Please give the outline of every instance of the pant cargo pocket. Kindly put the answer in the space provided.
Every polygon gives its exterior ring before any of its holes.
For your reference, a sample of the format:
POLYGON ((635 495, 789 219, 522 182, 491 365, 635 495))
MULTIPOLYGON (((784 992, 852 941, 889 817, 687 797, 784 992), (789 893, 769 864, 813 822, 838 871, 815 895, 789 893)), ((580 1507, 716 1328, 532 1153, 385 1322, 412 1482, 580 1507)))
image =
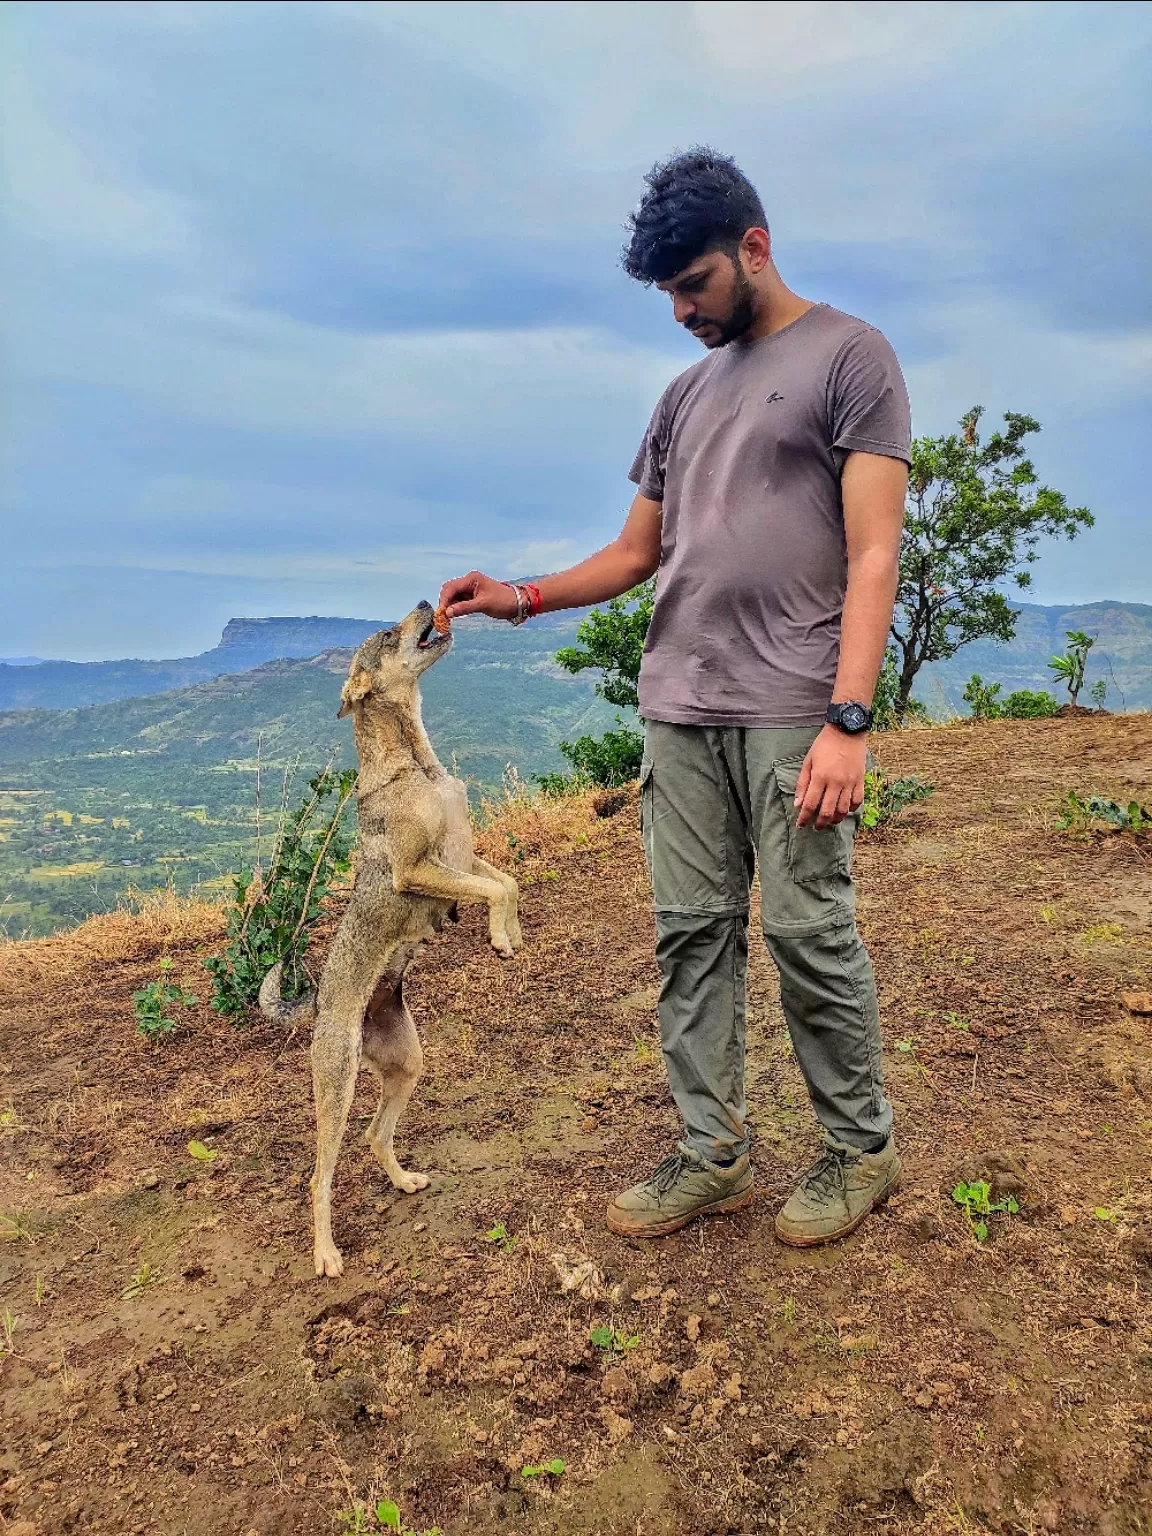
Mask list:
POLYGON ((850 874, 852 848, 858 819, 854 812, 834 826, 821 830, 813 822, 803 826, 799 825, 795 796, 803 759, 778 761, 772 768, 786 823, 789 871, 794 881, 803 884, 815 883, 850 874))

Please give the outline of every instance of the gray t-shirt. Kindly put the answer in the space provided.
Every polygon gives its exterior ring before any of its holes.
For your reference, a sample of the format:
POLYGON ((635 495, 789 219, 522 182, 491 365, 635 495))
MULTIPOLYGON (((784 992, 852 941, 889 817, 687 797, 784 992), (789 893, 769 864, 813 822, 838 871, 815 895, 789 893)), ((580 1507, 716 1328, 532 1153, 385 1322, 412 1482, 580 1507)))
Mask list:
POLYGON ((659 401, 629 477, 644 496, 663 503, 657 597, 639 674, 640 715, 671 723, 777 727, 816 725, 823 720, 834 684, 847 568, 840 475, 847 454, 857 451, 909 460, 910 420, 906 386, 891 346, 876 329, 825 304, 817 304, 779 332, 752 342, 736 341, 710 354, 671 382, 659 401))

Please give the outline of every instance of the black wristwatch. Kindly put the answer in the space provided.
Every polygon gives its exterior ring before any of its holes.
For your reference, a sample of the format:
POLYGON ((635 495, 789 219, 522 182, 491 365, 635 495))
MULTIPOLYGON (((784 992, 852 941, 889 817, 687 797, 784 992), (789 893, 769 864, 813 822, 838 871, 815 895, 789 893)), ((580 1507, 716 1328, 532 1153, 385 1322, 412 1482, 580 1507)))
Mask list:
POLYGON ((860 702, 850 701, 830 704, 826 714, 826 721, 848 734, 855 735, 869 731, 873 725, 873 712, 860 702))

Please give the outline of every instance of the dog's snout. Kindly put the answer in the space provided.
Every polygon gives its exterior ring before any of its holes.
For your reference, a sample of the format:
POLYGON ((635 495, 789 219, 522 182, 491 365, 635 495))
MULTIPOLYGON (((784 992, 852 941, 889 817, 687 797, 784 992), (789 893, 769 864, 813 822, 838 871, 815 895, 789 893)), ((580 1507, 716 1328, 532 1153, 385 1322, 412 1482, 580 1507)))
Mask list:
POLYGON ((422 611, 424 610, 433 611, 431 602, 422 599, 417 606, 418 610, 422 611))

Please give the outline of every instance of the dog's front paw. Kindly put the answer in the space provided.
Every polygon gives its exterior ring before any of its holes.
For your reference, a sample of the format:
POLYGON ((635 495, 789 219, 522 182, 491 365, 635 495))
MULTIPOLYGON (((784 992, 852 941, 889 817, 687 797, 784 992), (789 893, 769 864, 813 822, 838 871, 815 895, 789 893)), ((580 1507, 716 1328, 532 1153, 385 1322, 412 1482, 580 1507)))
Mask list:
POLYGON ((507 930, 509 941, 514 952, 520 950, 523 946, 523 939, 521 930, 518 922, 509 922, 507 930))
POLYGON ((317 1244, 314 1250, 314 1260, 316 1276, 335 1278, 341 1276, 344 1270, 344 1262, 338 1249, 333 1244, 323 1245, 317 1244))
POLYGON ((493 937, 491 941, 492 946, 496 953, 502 958, 509 959, 513 957, 515 953, 515 949, 511 940, 506 936, 498 939, 493 937))
POLYGON ((393 1176, 392 1183, 404 1193, 412 1194, 429 1187, 431 1180, 427 1175, 407 1170, 401 1170, 398 1176, 393 1176))

